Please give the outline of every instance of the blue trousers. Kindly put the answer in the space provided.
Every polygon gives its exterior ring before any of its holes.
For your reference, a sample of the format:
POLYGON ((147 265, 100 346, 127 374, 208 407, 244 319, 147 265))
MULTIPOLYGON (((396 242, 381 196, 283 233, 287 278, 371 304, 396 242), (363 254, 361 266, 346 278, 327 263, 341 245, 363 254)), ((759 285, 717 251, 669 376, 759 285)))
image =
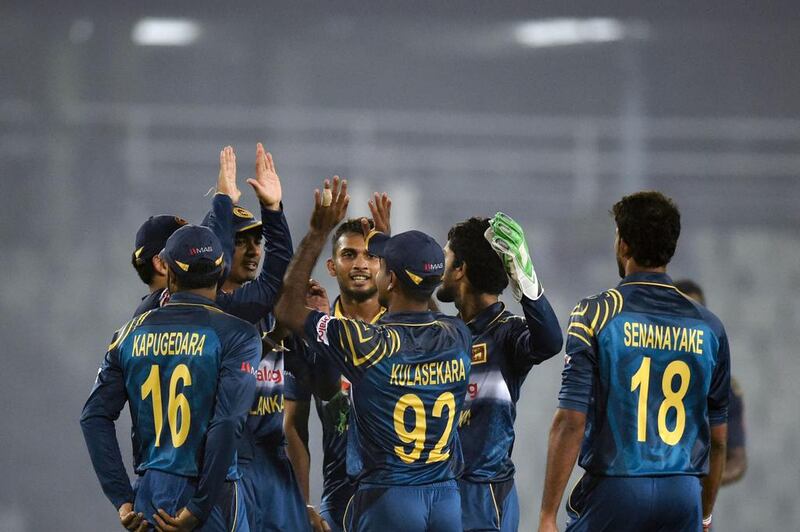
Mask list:
POLYGON ((566 501, 568 518, 566 532, 600 532, 604 531, 625 532, 699 532, 702 528, 701 482, 698 477, 685 475, 661 477, 602 477, 585 474, 577 484, 566 501))
MULTIPOLYGON (((135 511, 144 513, 146 519, 152 526, 155 522, 153 516, 160 508, 172 515, 185 506, 195 493, 197 485, 197 479, 170 474, 155 470, 148 470, 136 481, 134 507, 135 511)), ((241 480, 225 482, 217 500, 208 518, 197 530, 203 532, 249 532, 244 500, 242 494, 241 480)))
POLYGON ((311 530, 304 499, 301 493, 290 463, 283 447, 268 447, 259 445, 255 446, 252 460, 238 462, 247 510, 247 519, 253 532, 289 531, 303 532, 311 530))
POLYGON ((453 480, 420 486, 392 486, 360 485, 347 508, 344 519, 346 532, 386 532, 390 530, 394 532, 461 532, 461 503, 456 481, 453 480))
POLYGON ((519 527, 520 512, 518 498, 513 479, 504 482, 482 483, 471 482, 462 480, 458 482, 461 500, 463 531, 468 532, 490 531, 509 532, 516 532, 519 527))
POLYGON ((336 509, 331 507, 331 508, 320 509, 320 514, 322 518, 326 520, 330 527, 332 532, 343 532, 343 517, 344 519, 343 510, 340 515, 340 513, 336 511, 336 509))

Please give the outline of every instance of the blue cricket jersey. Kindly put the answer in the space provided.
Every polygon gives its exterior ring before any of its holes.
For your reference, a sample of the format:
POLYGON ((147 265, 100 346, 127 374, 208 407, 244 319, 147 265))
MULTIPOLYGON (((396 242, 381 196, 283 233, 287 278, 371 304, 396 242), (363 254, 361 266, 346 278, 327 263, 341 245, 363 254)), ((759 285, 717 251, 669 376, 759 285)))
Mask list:
MULTIPOLYGON (((320 505, 320 512, 336 509, 342 514, 356 487, 348 477, 346 464, 347 450, 347 434, 350 412, 350 382, 341 373, 337 366, 323 357, 315 355, 313 351, 300 341, 297 346, 297 352, 300 356, 289 356, 291 366, 286 373, 287 386, 291 391, 287 393, 286 399, 298 401, 309 401, 313 397, 322 428, 323 470, 323 488, 320 505)), ((340 299, 336 298, 332 307, 332 315, 337 318, 344 318, 340 299)), ((375 323, 385 314, 386 309, 382 307, 371 323, 375 323)))
POLYGON ((461 449, 455 424, 467 390, 470 366, 470 332, 462 322, 455 318, 432 312, 386 314, 375 324, 344 318, 338 318, 312 310, 305 323, 305 337, 312 350, 319 356, 333 363, 351 383, 351 405, 347 438, 347 472, 351 478, 367 484, 388 485, 421 485, 455 479, 462 469, 461 449))
POLYGON ((665 273, 637 273, 626 277, 616 288, 581 301, 571 313, 559 407, 587 413, 586 430, 578 464, 591 474, 611 476, 707 475, 711 426, 726 423, 730 385, 730 359, 728 341, 724 328, 716 316, 678 291, 665 273))
POLYGON ((255 391, 255 379, 248 368, 259 363, 261 352, 260 337, 253 326, 220 310, 213 302, 193 294, 181 292, 173 295, 168 305, 136 317, 115 334, 81 417, 81 424, 92 461, 104 491, 116 508, 124 503, 133 501, 133 491, 122 461, 113 425, 127 400, 130 409, 135 470, 138 476, 151 469, 177 476, 198 479, 197 490, 186 507, 203 522, 211 510, 230 466, 235 463, 235 441, 243 426, 255 391))
POLYGON ((459 421, 459 432, 464 458, 463 480, 475 482, 502 482, 513 478, 515 469, 511 457, 515 438, 514 425, 518 401, 522 385, 532 367, 551 358, 561 350, 563 339, 557 317, 543 294, 537 301, 523 297, 521 302, 525 318, 517 316, 506 310, 502 301, 490 305, 467 324, 472 334, 472 360, 468 391, 459 421))

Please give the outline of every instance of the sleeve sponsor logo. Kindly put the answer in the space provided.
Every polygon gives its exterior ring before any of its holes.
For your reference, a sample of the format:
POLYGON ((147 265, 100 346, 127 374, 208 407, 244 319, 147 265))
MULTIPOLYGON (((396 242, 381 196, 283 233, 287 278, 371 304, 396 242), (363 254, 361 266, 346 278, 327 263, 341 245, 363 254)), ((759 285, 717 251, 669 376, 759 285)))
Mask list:
POLYGON ((470 383, 468 386, 468 395, 469 399, 475 399, 478 395, 478 384, 476 383, 470 383))
POLYGON ((328 324, 331 319, 330 315, 323 315, 316 324, 317 341, 329 346, 328 336, 327 334, 328 324))

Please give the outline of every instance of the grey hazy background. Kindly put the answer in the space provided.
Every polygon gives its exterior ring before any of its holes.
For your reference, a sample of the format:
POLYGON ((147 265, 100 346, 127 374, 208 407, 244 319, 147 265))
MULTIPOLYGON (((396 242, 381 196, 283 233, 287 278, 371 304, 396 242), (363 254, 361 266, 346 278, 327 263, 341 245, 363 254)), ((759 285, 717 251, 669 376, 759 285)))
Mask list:
MULTIPOLYGON (((305 232, 314 184, 336 172, 352 180, 352 214, 365 214, 367 193, 386 189, 395 197, 395 229, 421 228, 444 240, 449 226, 467 216, 505 211, 524 223, 541 280, 563 324, 577 299, 617 284, 610 205, 623 194, 644 188, 659 188, 676 199, 683 213, 683 233, 670 273, 695 278, 706 288, 709 304, 727 326, 733 353, 733 371, 744 387, 750 468, 742 483, 721 491, 715 515, 716 531, 800 530, 800 471, 797 404, 800 261, 800 97, 800 20, 792 2, 754 4, 750 10, 692 2, 468 3, 408 1, 394 7, 342 2, 234 3, 12 2, 0 2, 0 172, 3 183, 0 402, 4 414, 0 438, 0 531, 116 530, 116 518, 91 469, 77 421, 111 332, 128 319, 144 290, 129 263, 136 228, 149 214, 175 213, 197 222, 210 204, 204 195, 215 180, 218 149, 229 142, 237 148, 241 179, 250 176, 257 139, 274 153, 284 186, 286 212, 296 244, 305 232), (604 16, 605 42, 550 46, 541 31, 524 45, 519 24, 555 18, 587 19, 604 16), (180 17, 197 23, 200 36, 188 46, 141 46, 132 41, 132 28, 144 17, 180 17)), ((524 530, 532 530, 538 514, 548 427, 555 408, 562 361, 559 355, 530 374, 520 401, 515 454, 524 530)), ((314 498, 319 497, 319 432, 314 432, 314 498)), ((119 434, 127 450, 128 414, 123 412, 119 434)), ((243 185, 245 206, 257 206, 251 191, 243 185)))

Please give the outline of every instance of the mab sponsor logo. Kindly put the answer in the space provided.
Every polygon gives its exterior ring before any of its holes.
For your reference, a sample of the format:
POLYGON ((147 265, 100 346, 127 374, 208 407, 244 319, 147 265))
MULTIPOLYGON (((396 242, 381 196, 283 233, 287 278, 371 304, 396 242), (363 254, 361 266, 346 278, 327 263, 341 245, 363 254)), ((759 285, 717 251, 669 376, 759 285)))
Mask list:
POLYGON ((214 252, 212 246, 206 246, 202 247, 193 247, 189 249, 189 254, 193 256, 203 253, 210 253, 214 252))
POLYGON ((428 272, 432 272, 443 268, 444 264, 440 262, 441 263, 423 263, 423 271, 427 273, 428 272))
POLYGON ((283 374, 280 369, 264 368, 254 368, 248 361, 241 364, 241 371, 253 374, 256 378, 257 382, 278 383, 283 382, 283 374))

